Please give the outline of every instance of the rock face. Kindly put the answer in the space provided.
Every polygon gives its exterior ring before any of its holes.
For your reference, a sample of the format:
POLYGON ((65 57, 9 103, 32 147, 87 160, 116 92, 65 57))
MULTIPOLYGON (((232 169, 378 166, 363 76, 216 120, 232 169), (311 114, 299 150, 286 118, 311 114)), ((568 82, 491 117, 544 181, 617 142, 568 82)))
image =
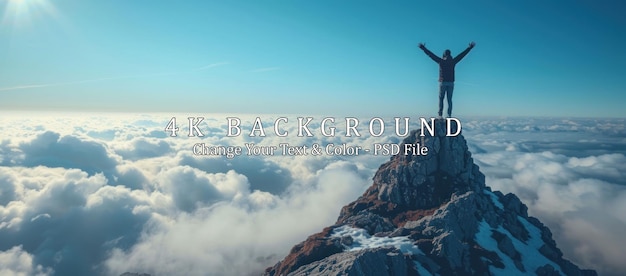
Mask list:
MULTIPOLYGON (((446 120, 435 121, 435 133, 413 131, 400 145, 403 150, 405 144, 419 144, 428 148, 428 154, 421 156, 398 154, 381 166, 374 176, 372 186, 357 200, 343 207, 336 223, 295 246, 283 260, 264 271, 267 276, 290 275, 533 275, 596 275, 595 271, 581 269, 563 257, 562 252, 558 249, 550 231, 538 219, 528 216, 526 206, 513 194, 504 195, 499 192, 493 192, 485 184, 485 178, 473 161, 463 135, 451 137, 446 136, 446 120)), ((451 120, 450 132, 455 133, 458 126, 451 120)))

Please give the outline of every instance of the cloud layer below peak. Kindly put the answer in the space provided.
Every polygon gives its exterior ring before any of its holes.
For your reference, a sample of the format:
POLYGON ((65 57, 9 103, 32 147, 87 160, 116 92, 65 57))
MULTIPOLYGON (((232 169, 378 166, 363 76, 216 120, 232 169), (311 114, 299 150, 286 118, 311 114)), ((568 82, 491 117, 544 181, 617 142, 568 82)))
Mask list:
MULTIPOLYGON (((171 116, 127 114, 122 116, 54 114, 50 116, 27 116, 22 114, 0 118, 0 131, 5 134, 0 143, 0 273, 31 275, 118 275, 124 272, 197 275, 244 274, 258 273, 284 256, 293 245, 335 221, 342 206, 357 198, 370 184, 374 171, 390 156, 281 156, 238 156, 232 159, 216 156, 196 156, 191 150, 195 143, 238 146, 251 142, 261 145, 329 143, 359 145, 366 147, 378 142, 397 142, 400 138, 386 135, 381 137, 283 137, 225 137, 225 115, 206 119, 206 128, 211 131, 204 137, 170 137, 163 131, 171 116)), ((487 177, 487 184, 497 190, 516 193, 529 207, 529 212, 550 227, 565 257, 584 267, 593 268, 606 275, 624 275, 626 267, 619 257, 626 255, 626 244, 620 236, 626 228, 626 132, 623 119, 540 119, 513 118, 463 120, 464 133, 475 160, 487 177)), ((253 118, 242 118, 243 124, 251 125, 253 118)), ((288 126, 290 132, 297 133, 296 127, 288 126)))

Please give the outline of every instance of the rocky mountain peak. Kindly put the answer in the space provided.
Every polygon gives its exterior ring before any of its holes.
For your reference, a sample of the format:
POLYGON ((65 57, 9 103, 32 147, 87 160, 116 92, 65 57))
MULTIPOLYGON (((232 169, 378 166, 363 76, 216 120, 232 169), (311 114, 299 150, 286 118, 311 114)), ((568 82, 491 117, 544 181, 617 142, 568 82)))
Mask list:
POLYGON ((401 152, 379 167, 373 179, 373 184, 355 201, 343 207, 336 223, 309 237, 303 242, 295 246, 283 260, 266 270, 265 275, 488 275, 496 274, 505 275, 535 274, 540 275, 596 275, 595 271, 583 270, 563 258, 562 252, 558 249, 550 231, 538 219, 528 216, 526 206, 513 194, 504 195, 499 192, 493 192, 485 184, 485 178, 472 158, 463 134, 448 137, 447 133, 456 133, 459 126, 452 121, 437 119, 432 136, 427 129, 414 131, 400 144, 401 152), (404 154, 403 149, 408 145, 428 148, 428 155, 404 154))

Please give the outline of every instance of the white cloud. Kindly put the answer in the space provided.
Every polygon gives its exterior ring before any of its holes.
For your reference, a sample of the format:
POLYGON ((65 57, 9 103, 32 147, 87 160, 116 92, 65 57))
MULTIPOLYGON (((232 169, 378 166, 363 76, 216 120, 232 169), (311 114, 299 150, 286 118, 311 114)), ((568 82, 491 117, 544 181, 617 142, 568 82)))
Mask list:
POLYGON ((109 151, 107 147, 103 144, 98 142, 70 135, 62 136, 58 133, 50 131, 46 131, 39 134, 32 139, 21 143, 19 147, 24 156, 20 163, 23 165, 31 167, 40 165, 51 167, 78 168, 91 174, 99 172, 107 172, 113 170, 118 161, 109 151))
POLYGON ((188 212, 192 212, 198 207, 209 206, 220 201, 226 200, 231 201, 239 199, 249 193, 247 178, 232 171, 227 173, 209 174, 198 169, 193 168, 186 166, 181 167, 176 167, 163 172, 157 176, 158 186, 165 194, 171 195, 178 209, 188 212))
POLYGON ((105 256, 104 250, 114 246, 126 248, 136 241, 143 224, 151 214, 138 212, 134 209, 150 204, 150 197, 143 191, 132 191, 121 186, 108 186, 106 178, 101 174, 90 176, 85 172, 76 169, 50 168, 40 166, 35 168, 13 167, 0 167, 0 175, 10 175, 16 192, 12 201, 0 208, 0 240, 1 250, 7 250, 16 246, 21 246, 22 250, 31 254, 38 265, 52 268, 61 275, 81 275, 92 274, 92 269, 100 263, 105 256))
POLYGON ((149 158, 154 157, 159 157, 167 154, 171 152, 172 148, 168 142, 161 139, 150 137, 136 137, 127 142, 115 144, 117 146, 114 148, 115 152, 119 154, 126 159, 132 160, 136 160, 149 158))
POLYGON ((30 276, 40 276, 53 275, 54 271, 50 268, 45 268, 40 265, 35 264, 32 255, 22 250, 21 246, 15 246, 8 250, 4 251, 0 251, 0 275, 30 276))
MULTIPOLYGON (((399 142, 401 138, 393 136, 393 124, 388 124, 385 137, 372 137, 366 134, 367 125, 359 126, 364 137, 347 137, 343 135, 344 122, 337 118, 337 137, 322 137, 316 124, 311 125, 315 137, 278 137, 271 134, 273 120, 268 117, 267 137, 250 137, 245 133, 238 137, 225 137, 225 115, 205 116, 206 137, 168 137, 163 130, 173 114, 144 115, 54 114, 40 115, 16 114, 0 117, 0 128, 4 135, 0 144, 0 267, 11 267, 11 273, 43 274, 54 272, 60 274, 120 274, 127 271, 167 274, 238 274, 257 273, 285 256, 292 246, 336 220, 341 207, 357 198, 370 184, 375 170, 390 157, 362 154, 358 156, 240 156, 232 159, 193 155, 191 149, 194 143, 202 142, 214 145, 240 145, 251 141, 260 145, 329 143, 368 146, 380 142, 399 142)), ((622 234, 626 228, 626 133, 623 120, 542 120, 536 119, 484 120, 464 120, 464 134, 475 159, 487 177, 487 184, 497 190, 516 193, 529 207, 529 212, 551 228, 559 246, 568 258, 583 266, 596 268, 603 274, 621 275, 626 269, 619 257, 626 255, 622 234)), ((297 133, 296 119, 292 117, 283 128, 292 134, 297 133)), ((254 117, 241 116, 248 131, 254 117)))
MULTIPOLYGON (((206 275, 207 271, 215 274, 244 275, 258 273, 270 264, 282 258, 292 246, 303 239, 308 235, 320 231, 322 226, 334 223, 341 207, 355 198, 364 191, 367 182, 352 171, 341 168, 329 168, 320 172, 317 182, 304 189, 293 190, 291 195, 280 198, 267 193, 255 192, 248 195, 246 199, 196 209, 193 213, 182 213, 165 220, 153 221, 141 241, 128 251, 114 249, 106 264, 112 274, 117 274, 127 271, 138 271, 163 274, 206 275)), ((228 174, 224 175, 217 174, 217 178, 228 178, 228 174)))

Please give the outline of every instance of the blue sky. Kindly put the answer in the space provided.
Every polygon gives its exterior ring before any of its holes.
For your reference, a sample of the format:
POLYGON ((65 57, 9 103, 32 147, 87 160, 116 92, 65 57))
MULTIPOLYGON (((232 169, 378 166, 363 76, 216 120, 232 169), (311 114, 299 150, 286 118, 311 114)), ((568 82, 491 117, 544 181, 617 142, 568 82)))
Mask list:
POLYGON ((458 55, 472 40, 478 44, 458 66, 454 99, 456 115, 525 116, 626 117, 626 84, 622 80, 626 73, 626 20, 623 16, 624 4, 620 1, 398 1, 392 3, 380 1, 166 1, 2 0, 0 10, 0 110, 83 110, 125 112, 282 113, 369 115, 436 115, 438 67, 416 47, 420 41, 438 55, 448 48, 458 55))

